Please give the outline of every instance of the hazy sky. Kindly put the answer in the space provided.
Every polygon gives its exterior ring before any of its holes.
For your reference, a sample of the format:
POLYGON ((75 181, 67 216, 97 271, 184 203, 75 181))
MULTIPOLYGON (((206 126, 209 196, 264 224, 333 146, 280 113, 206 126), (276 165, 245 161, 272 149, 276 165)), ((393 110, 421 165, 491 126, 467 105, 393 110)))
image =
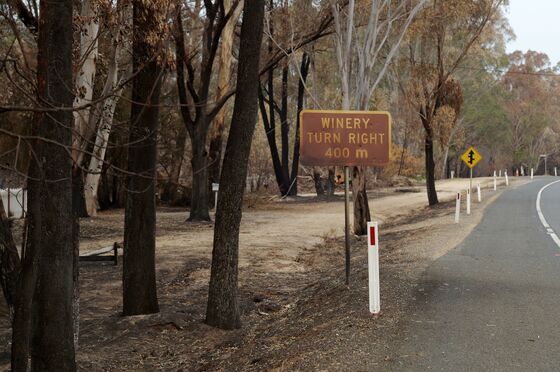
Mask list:
POLYGON ((514 31, 517 37, 515 41, 511 41, 508 45, 508 52, 519 50, 525 51, 529 49, 546 53, 550 58, 553 65, 560 61, 560 0, 510 0, 509 18, 510 24, 514 31))

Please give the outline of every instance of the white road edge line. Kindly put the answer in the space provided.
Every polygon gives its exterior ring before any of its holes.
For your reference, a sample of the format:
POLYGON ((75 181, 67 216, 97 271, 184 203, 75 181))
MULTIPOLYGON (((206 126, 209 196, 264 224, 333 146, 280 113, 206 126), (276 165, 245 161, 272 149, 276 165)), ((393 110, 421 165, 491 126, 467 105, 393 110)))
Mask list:
POLYGON ((547 221, 542 212, 540 205, 542 192, 546 189, 552 185, 560 182, 560 180, 558 180, 550 183, 541 188, 537 195, 536 204, 536 209, 540 220, 542 224, 547 231, 547 232, 555 243, 560 249, 560 239, 558 236, 550 226, 547 221))

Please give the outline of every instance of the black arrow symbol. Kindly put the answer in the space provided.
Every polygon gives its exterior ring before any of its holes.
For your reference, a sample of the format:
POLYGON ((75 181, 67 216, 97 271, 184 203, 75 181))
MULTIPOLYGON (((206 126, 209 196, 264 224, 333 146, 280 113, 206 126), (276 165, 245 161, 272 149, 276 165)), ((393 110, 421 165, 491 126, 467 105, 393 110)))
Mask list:
POLYGON ((474 156, 475 158, 475 152, 471 149, 468 155, 468 159, 469 159, 468 163, 471 164, 473 164, 475 159, 474 156))

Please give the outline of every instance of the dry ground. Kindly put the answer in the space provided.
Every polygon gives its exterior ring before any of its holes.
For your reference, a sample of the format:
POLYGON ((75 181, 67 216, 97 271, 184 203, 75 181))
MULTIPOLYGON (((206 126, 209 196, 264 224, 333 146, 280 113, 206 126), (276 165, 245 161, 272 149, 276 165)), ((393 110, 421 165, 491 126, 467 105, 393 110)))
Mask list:
MULTIPOLYGON (((352 283, 349 289, 343 283, 343 203, 340 197, 328 201, 307 197, 255 205, 244 211, 240 240, 240 294, 243 328, 235 331, 223 331, 210 328, 203 323, 209 274, 213 230, 211 224, 187 224, 185 211, 173 209, 158 210, 157 249, 158 285, 161 313, 149 316, 121 317, 121 264, 83 263, 81 267, 81 320, 80 349, 77 356, 80 369, 94 371, 119 370, 163 370, 368 369, 379 367, 379 363, 391 363, 389 348, 393 334, 397 334, 399 321, 406 313, 412 290, 425 267, 436 258, 456 246, 480 220, 483 208, 500 193, 484 190, 484 203, 473 206, 473 215, 463 218, 460 226, 453 223, 454 203, 446 202, 435 208, 425 208, 425 191, 401 193, 389 188, 370 193, 370 205, 375 219, 381 221, 382 317, 374 319, 367 312, 367 279, 365 242, 357 237, 353 242, 352 283)), ((123 211, 110 211, 82 222, 82 252, 122 241, 123 211)), ((5 317, 0 322, 0 369, 9 368, 9 328, 5 317)), ((468 180, 452 180, 438 183, 440 200, 451 201, 457 191, 467 188, 468 180)), ((484 186, 489 186, 491 179, 480 179, 484 186)))

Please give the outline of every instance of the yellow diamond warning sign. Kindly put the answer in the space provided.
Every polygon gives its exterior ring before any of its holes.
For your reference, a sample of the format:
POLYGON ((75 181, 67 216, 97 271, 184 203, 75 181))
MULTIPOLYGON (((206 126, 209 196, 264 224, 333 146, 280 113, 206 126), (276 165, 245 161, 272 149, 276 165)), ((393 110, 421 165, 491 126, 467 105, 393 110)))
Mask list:
POLYGON ((480 154, 475 148, 471 146, 461 157, 461 158, 465 163, 468 167, 472 169, 475 165, 476 166, 479 161, 482 160, 482 156, 480 154))

